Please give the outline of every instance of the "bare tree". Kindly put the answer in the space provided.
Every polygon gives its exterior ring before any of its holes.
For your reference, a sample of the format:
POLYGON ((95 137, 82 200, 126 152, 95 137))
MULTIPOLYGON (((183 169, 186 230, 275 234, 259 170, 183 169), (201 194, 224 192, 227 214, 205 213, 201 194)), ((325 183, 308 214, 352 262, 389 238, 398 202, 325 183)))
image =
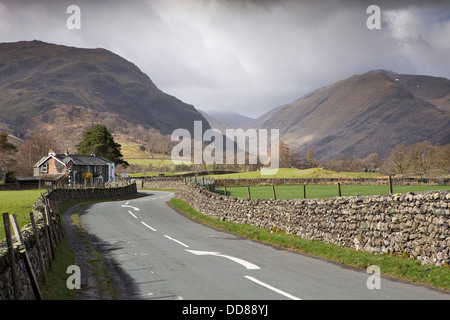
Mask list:
POLYGON ((312 149, 310 148, 309 148, 306 153, 305 158, 305 164, 306 166, 311 168, 316 167, 318 166, 318 162, 314 156, 314 153, 312 149))
POLYGON ((287 146, 284 142, 280 141, 279 144, 279 164, 280 168, 289 168, 293 166, 294 152, 289 148, 287 146))
POLYGON ((411 151, 409 157, 411 164, 414 169, 414 171, 421 174, 426 175, 432 167, 434 159, 436 152, 436 148, 428 141, 424 141, 417 143, 413 144, 410 148, 411 151))
POLYGON ((33 175, 33 166, 44 156, 48 154, 49 149, 53 147, 51 141, 46 133, 39 133, 34 135, 29 139, 25 140, 25 141, 19 148, 17 154, 17 168, 19 175, 26 176, 33 175))
POLYGON ((387 162, 388 170, 392 173, 397 175, 404 174, 406 171, 408 167, 408 148, 402 145, 396 145, 392 150, 389 157, 388 156, 387 162))

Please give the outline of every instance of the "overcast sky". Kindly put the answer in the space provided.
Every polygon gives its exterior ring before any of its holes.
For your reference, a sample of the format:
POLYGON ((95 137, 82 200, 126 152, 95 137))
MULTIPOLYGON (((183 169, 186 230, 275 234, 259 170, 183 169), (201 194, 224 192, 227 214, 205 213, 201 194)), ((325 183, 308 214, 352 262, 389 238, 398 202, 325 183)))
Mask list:
POLYGON ((334 1, 180 0, 143 0, 125 1, 103 0, 88 1, 82 0, 37 1, 15 0, 0 0, 0 43, 35 39, 58 44, 89 48, 105 48, 136 64, 162 90, 204 111, 235 111, 248 116, 257 117, 277 106, 289 103, 314 90, 350 76, 376 69, 388 69, 399 73, 422 74, 450 78, 450 1, 399 1, 391 0, 351 1, 334 1), (365 11, 373 3, 381 8, 381 29, 369 30, 365 22, 372 14, 365 11), (71 15, 65 12, 72 3, 81 9, 80 30, 68 30, 66 22, 71 15))

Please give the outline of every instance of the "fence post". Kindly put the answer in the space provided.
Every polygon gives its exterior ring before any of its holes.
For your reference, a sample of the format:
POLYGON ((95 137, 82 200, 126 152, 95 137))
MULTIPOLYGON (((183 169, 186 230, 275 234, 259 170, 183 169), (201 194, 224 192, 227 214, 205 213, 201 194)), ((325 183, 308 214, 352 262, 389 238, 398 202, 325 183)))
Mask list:
POLYGON ((392 177, 390 174, 388 179, 389 187, 389 193, 392 194, 393 194, 393 190, 392 177))
POLYGON ((248 195, 248 199, 251 199, 250 187, 247 187, 248 195))
POLYGON ((340 182, 337 183, 338 192, 338 196, 341 197, 341 189, 340 182))
POLYGON ((53 238, 54 250, 56 250, 56 247, 58 243, 59 245, 58 237, 54 224, 53 218, 51 212, 51 208, 49 199, 47 197, 45 198, 46 204, 46 208, 48 208, 47 213, 48 211, 48 219, 50 227, 51 233, 52 231, 53 238))
MULTIPOLYGON (((58 209, 55 211, 55 215, 54 216, 55 220, 54 222, 52 218, 51 221, 52 227, 54 231, 56 244, 58 245, 61 243, 62 239, 62 230, 63 230, 61 218, 58 205, 57 206, 58 209), (57 230, 59 227, 59 231, 57 230)), ((50 201, 47 197, 47 201, 49 209, 49 214, 50 212, 50 201)), ((51 219, 51 215, 50 213, 50 217, 51 219)))
POLYGON ((276 186, 272 185, 273 196, 274 200, 277 200, 275 189, 275 187, 276 186))
POLYGON ((9 263, 10 265, 13 284, 14 299, 18 301, 20 297, 19 294, 19 285, 17 271, 15 262, 13 246, 11 236, 11 229, 10 225, 9 214, 7 213, 3 213, 3 222, 4 226, 8 252, 9 263))
MULTIPOLYGON (((49 261, 52 261, 55 256, 55 246, 53 238, 53 231, 50 224, 50 218, 51 220, 49 209, 45 200, 45 197, 43 197, 44 207, 44 218, 47 241, 47 244, 49 252, 49 261)), ((51 268, 51 264, 50 262, 50 266, 51 268)))
POLYGON ((224 189, 224 195, 227 196, 227 189, 225 184, 224 189))
POLYGON ((30 219, 35 240, 38 253, 39 261, 41 267, 42 273, 42 277, 44 282, 46 282, 46 271, 45 264, 43 259, 42 250, 39 239, 38 231, 35 222, 33 212, 30 212, 30 219))
POLYGON ((303 184, 303 199, 306 199, 306 184, 303 184))
POLYGON ((42 300, 42 296, 40 290, 39 285, 34 272, 32 266, 27 250, 25 242, 23 240, 19 226, 16 217, 13 213, 12 217, 13 227, 15 233, 16 239, 23 248, 24 249, 25 265, 29 278, 33 291, 37 300, 42 300))

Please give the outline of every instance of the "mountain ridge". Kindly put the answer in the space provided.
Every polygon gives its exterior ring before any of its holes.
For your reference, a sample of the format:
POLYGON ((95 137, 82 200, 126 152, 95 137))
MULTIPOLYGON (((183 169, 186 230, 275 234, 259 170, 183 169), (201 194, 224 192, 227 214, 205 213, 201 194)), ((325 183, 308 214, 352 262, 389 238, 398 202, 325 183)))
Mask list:
POLYGON ((30 122, 39 127, 47 122, 40 118, 51 117, 58 112, 58 108, 66 108, 68 116, 77 117, 79 125, 91 122, 93 114, 101 114, 102 118, 96 119, 99 123, 108 116, 112 126, 119 127, 123 124, 157 130, 165 136, 177 128, 185 128, 192 132, 194 120, 203 121, 206 129, 210 126, 204 117, 191 105, 161 91, 150 78, 135 65, 112 52, 102 48, 90 49, 65 46, 34 40, 0 44, 0 110, 3 122, 13 129, 15 134, 22 137, 32 135, 33 131, 30 122), (78 115, 80 108, 86 111, 90 116, 83 116, 83 111, 78 115))
MULTIPOLYGON (((192 133, 195 120, 203 121, 203 131, 211 127, 207 113, 203 114, 193 106, 161 91, 148 76, 132 63, 105 49, 87 49, 50 44, 37 40, 0 44, 0 129, 23 139, 31 136, 37 132, 47 132, 60 144, 59 148, 73 147, 80 138, 83 131, 98 123, 106 125, 122 141, 132 141, 145 145, 146 141, 165 138, 177 128, 186 128, 192 133)), ((371 153, 377 153, 382 157, 388 156, 391 149, 398 144, 408 145, 426 140, 436 144, 450 144, 450 79, 421 75, 407 75, 385 70, 373 70, 366 73, 354 75, 310 92, 295 101, 275 108, 251 122, 241 124, 244 129, 253 128, 280 129, 281 140, 297 153, 304 154, 311 147, 319 160, 344 155, 364 157, 371 153)), ((225 121, 213 123, 222 126, 229 126, 225 121)), ((239 116, 239 121, 249 120, 239 116)))
POLYGON ((303 154, 311 147, 318 159, 325 159, 343 155, 353 155, 359 157, 364 157, 371 153, 376 153, 385 158, 396 144, 408 145, 429 139, 434 144, 445 144, 450 143, 450 110, 448 105, 450 101, 450 83, 449 79, 426 76, 403 75, 384 70, 375 70, 365 73, 352 76, 315 90, 288 104, 277 107, 246 126, 266 129, 280 128, 280 139, 296 152, 303 154), (433 94, 429 92, 437 87, 442 88, 433 94), (413 85, 406 87, 408 83, 417 83, 418 87, 413 85))

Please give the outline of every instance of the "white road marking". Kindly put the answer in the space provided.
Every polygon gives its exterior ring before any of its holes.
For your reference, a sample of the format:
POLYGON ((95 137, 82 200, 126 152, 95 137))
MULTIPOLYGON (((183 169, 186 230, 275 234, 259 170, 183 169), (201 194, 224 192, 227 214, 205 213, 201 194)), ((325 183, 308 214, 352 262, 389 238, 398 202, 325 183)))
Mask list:
POLYGON ((171 236, 165 235, 163 236, 165 237, 175 242, 176 242, 185 247, 189 247, 189 246, 178 240, 170 237, 171 236))
POLYGON ((248 269, 251 270, 255 270, 260 269, 258 266, 242 259, 230 256, 221 254, 218 252, 201 251, 191 250, 185 250, 193 254, 198 255, 210 255, 222 257, 229 259, 237 263, 242 265, 248 269))
POLYGON ((153 228, 144 222, 142 221, 140 222, 148 228, 151 229, 151 230, 156 232, 157 230, 153 228))
POLYGON ((121 205, 121 207, 125 207, 134 209, 136 211, 140 211, 140 209, 136 207, 128 205, 129 204, 129 200, 125 205, 121 205))
POLYGON ((293 300, 303 300, 299 298, 292 295, 281 290, 271 286, 253 277, 249 276, 243 276, 246 278, 256 283, 273 291, 289 298, 293 300))
POLYGON ((128 211, 130 215, 132 215, 136 220, 137 218, 136 214, 135 216, 131 211, 128 211))

